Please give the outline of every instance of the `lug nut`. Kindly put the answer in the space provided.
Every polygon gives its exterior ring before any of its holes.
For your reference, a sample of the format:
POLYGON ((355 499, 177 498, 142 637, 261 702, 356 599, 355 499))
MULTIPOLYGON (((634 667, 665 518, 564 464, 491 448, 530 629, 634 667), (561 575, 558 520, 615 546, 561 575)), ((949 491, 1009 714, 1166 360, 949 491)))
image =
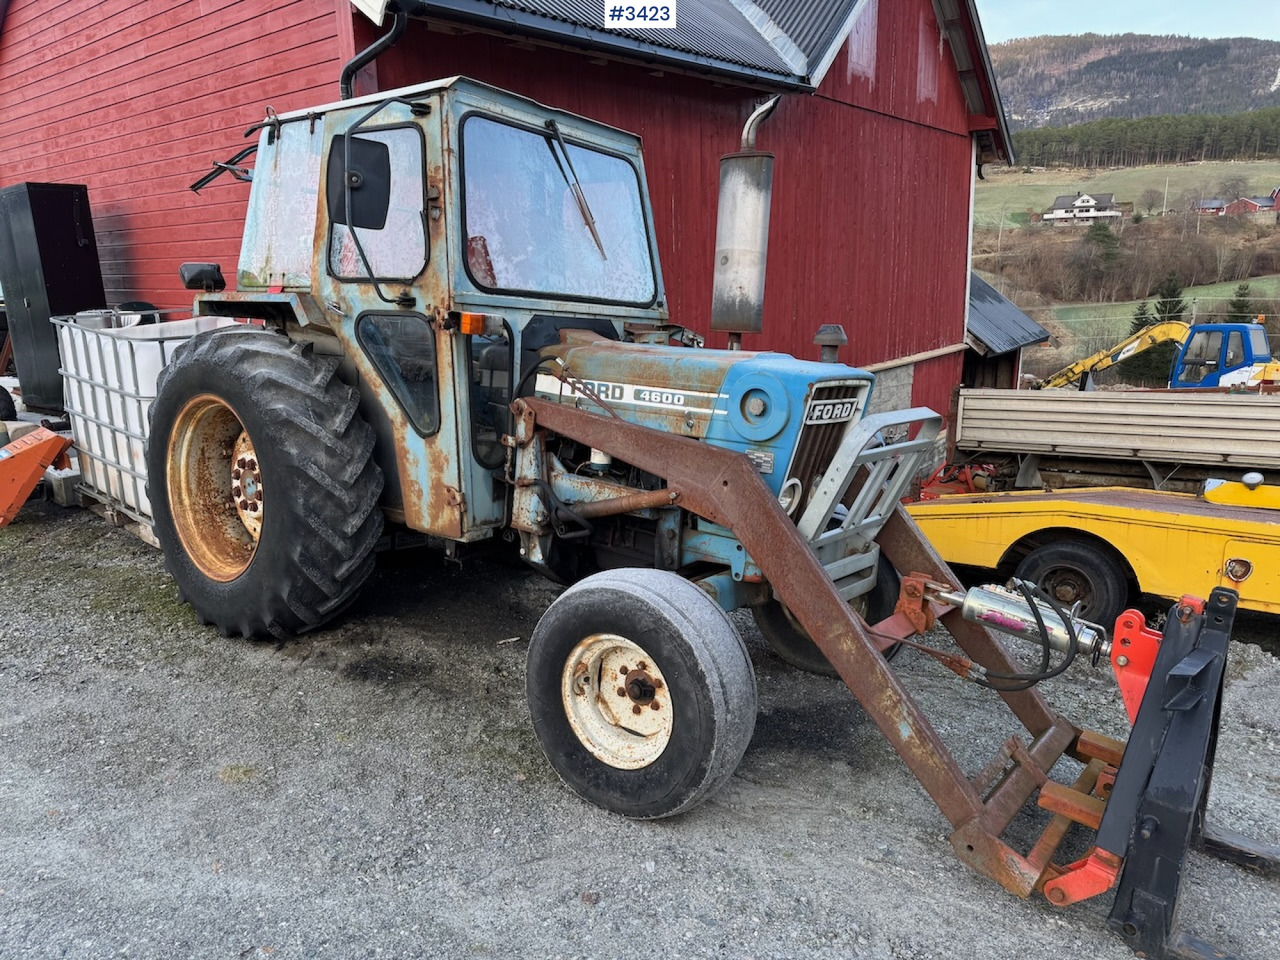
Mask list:
POLYGON ((633 705, 632 710, 633 714, 639 715, 642 711, 640 705, 633 705))
POLYGON ((625 688, 621 686, 617 688, 617 695, 620 697, 626 697, 627 693, 625 688))
POLYGON ((656 700, 650 703, 650 709, 656 711, 660 709, 660 704, 656 700))

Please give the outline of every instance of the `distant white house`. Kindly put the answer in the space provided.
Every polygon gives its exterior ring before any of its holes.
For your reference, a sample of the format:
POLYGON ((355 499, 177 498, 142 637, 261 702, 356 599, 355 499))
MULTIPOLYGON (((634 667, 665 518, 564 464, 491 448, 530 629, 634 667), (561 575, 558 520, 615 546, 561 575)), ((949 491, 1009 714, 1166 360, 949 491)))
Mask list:
POLYGON ((1121 219, 1123 214, 1114 201, 1114 194, 1110 193, 1089 195, 1084 193, 1078 193, 1074 196, 1058 196, 1053 204, 1041 217, 1044 222, 1059 224, 1069 224, 1073 223, 1090 224, 1096 221, 1106 222, 1121 219))

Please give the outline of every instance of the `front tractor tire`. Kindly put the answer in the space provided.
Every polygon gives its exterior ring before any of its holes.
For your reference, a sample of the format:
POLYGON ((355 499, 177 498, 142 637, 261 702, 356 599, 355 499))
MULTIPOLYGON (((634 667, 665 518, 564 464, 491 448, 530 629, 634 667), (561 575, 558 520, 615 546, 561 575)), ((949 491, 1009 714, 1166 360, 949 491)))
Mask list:
MULTIPOLYGON (((838 673, 788 608, 775 598, 751 609, 761 634, 772 649, 781 659, 800 670, 822 676, 838 677, 838 673)), ((867 625, 873 625, 893 614, 899 596, 900 576, 882 552, 878 559, 876 584, 868 594, 851 602, 855 610, 867 625)), ((896 643, 884 650, 885 659, 890 660, 897 655, 903 645, 896 643)))
POLYGON ((160 375, 151 411, 147 458, 149 499, 166 566, 202 623, 213 624, 226 636, 286 638, 327 623, 349 605, 374 568, 373 552, 384 522, 378 505, 383 475, 372 459, 375 434, 357 413, 358 393, 337 377, 338 359, 313 355, 310 346, 294 344, 281 335, 235 327, 200 334, 178 348, 160 375))
POLYGON ((671 572, 629 568, 596 573, 566 590, 546 611, 532 635, 528 655, 527 694, 534 730, 551 765, 570 788, 593 804, 634 819, 655 819, 685 812, 712 794, 734 773, 752 737, 757 709, 756 685, 750 659, 740 636, 718 605, 701 589, 671 572))

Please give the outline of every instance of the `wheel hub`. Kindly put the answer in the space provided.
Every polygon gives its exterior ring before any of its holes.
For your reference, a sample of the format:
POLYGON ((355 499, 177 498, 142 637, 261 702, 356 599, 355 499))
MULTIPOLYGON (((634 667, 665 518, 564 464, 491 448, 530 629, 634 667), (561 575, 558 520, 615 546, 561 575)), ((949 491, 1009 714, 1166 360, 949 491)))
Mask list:
POLYGON ((1068 608, 1077 602, 1089 602, 1090 592, 1087 581, 1076 571, 1058 570, 1046 574, 1042 581, 1043 588, 1059 603, 1068 608))
POLYGON ((674 720, 668 688, 664 677, 643 648, 626 638, 613 634, 594 634, 580 641, 566 660, 562 676, 562 699, 570 727, 584 747, 600 761, 619 769, 640 769, 656 761, 670 742, 674 720))
POLYGON ((261 534, 263 497, 261 473, 252 441, 247 432, 242 432, 237 440, 233 451, 231 476, 232 480, 231 496, 241 521, 256 543, 261 534))

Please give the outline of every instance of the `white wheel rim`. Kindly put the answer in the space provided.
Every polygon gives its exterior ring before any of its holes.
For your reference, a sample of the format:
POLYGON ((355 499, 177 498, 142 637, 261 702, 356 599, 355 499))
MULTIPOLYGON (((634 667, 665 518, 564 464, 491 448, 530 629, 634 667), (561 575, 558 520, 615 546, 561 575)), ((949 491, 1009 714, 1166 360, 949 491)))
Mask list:
POLYGON ((600 761, 615 768, 634 770, 650 765, 660 757, 670 742, 674 719, 668 686, 661 672, 645 650, 626 638, 613 634, 594 634, 579 642, 566 660, 562 675, 562 699, 570 727, 584 747, 600 761))

